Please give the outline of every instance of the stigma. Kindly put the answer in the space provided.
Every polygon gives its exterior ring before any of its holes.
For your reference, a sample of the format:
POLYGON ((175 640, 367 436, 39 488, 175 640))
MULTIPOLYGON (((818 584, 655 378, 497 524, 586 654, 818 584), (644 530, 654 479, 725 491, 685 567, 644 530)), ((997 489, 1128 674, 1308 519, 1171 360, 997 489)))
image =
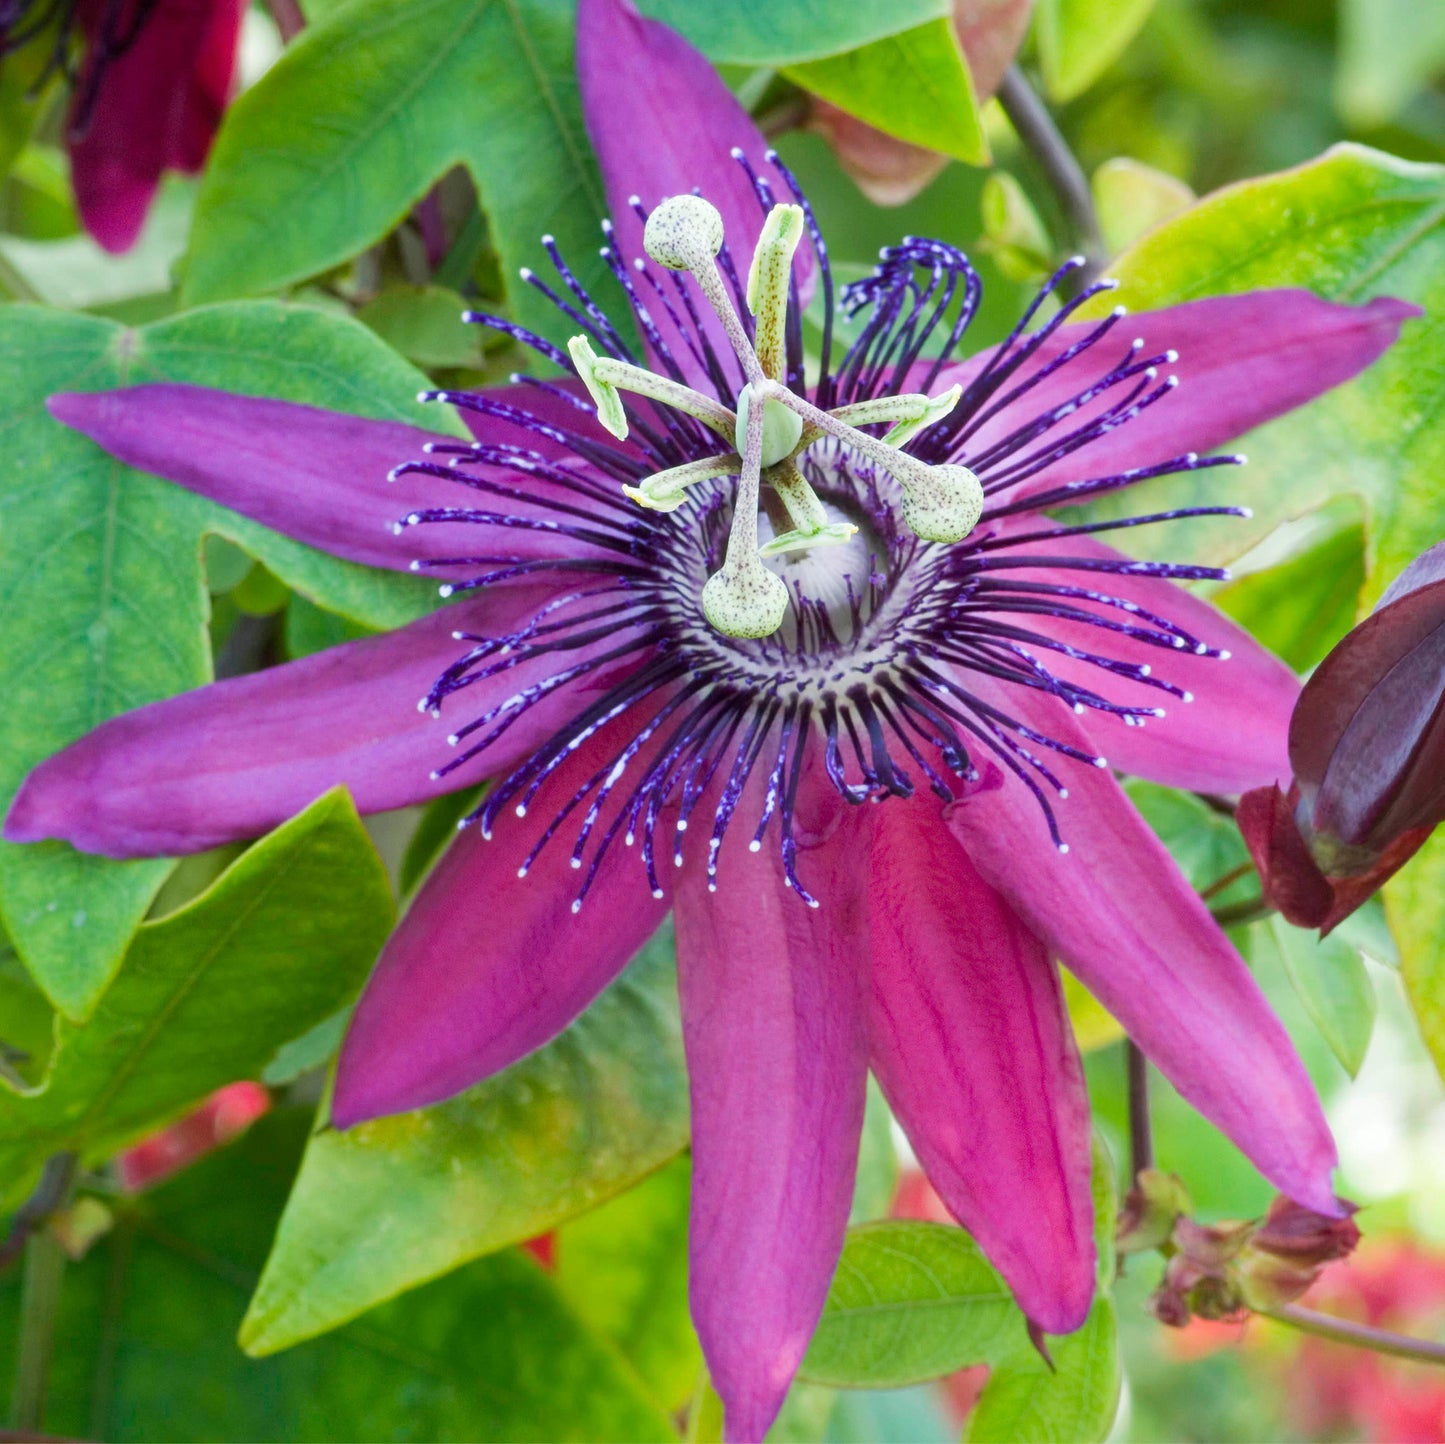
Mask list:
POLYGON ((847 544, 858 529, 824 504, 798 464, 809 448, 827 439, 891 482, 903 523, 924 542, 954 544, 966 538, 978 524, 984 505, 983 487, 974 472, 959 463, 928 464, 904 449, 912 439, 948 415, 962 394, 956 385, 934 398, 920 392, 877 397, 824 410, 786 384, 786 337, 793 256, 806 228, 799 204, 777 204, 766 214, 745 286, 748 322, 737 312, 718 266, 725 228, 719 211, 699 195, 678 195, 662 202, 647 218, 642 244, 660 266, 690 274, 717 319, 745 378, 733 408, 672 378, 595 352, 584 335, 573 336, 567 349, 603 426, 620 441, 629 433, 622 391, 647 398, 697 419, 718 437, 718 453, 649 475, 623 489, 628 499, 648 510, 676 511, 690 487, 735 477, 731 523, 723 562, 702 585, 701 608, 709 626, 727 637, 761 639, 777 633, 790 609, 790 592, 769 558, 847 544), (760 510, 766 513, 767 541, 759 541, 760 510))

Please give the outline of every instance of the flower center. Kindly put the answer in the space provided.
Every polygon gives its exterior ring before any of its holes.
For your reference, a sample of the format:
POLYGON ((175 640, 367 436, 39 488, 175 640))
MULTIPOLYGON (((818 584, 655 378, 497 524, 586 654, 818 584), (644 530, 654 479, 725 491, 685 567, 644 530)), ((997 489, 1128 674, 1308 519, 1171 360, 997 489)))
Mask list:
POLYGON ((830 525, 849 533, 835 546, 766 553, 767 544, 774 540, 774 528, 767 514, 760 518, 759 529, 765 555, 764 565, 783 582, 793 601, 776 635, 784 647, 797 651, 809 651, 807 627, 800 627, 800 617, 811 611, 823 634, 830 634, 843 646, 854 642, 873 613, 877 588, 884 579, 886 548, 858 507, 828 498, 820 503, 830 525))
MULTIPOLYGON (((746 378, 736 410, 673 379, 609 357, 598 357, 585 336, 573 337, 568 349, 604 426, 621 440, 629 429, 620 391, 634 392, 695 417, 731 448, 654 474, 623 490, 642 507, 674 512, 690 486, 723 477, 739 478, 723 564, 705 580, 700 603, 710 627, 729 637, 762 639, 782 630, 794 598, 789 583, 804 575, 822 590, 814 599, 831 617, 843 604, 838 592, 870 553, 855 554, 858 523, 822 502, 798 463, 811 445, 829 436, 898 485, 903 522, 924 541, 954 543, 970 534, 983 512, 983 488, 971 469, 955 463, 931 465, 901 449, 913 437, 948 414, 960 398, 957 386, 934 398, 918 393, 882 396, 824 411, 785 384, 787 312, 792 259, 804 230, 804 213, 798 204, 776 204, 765 219, 749 273, 746 298, 754 323, 751 336, 734 308, 716 262, 723 243, 723 220, 715 208, 699 196, 683 195, 664 201, 647 218, 643 246, 659 265, 690 273, 721 324, 746 378), (778 566, 776 558, 848 545, 852 560, 778 566), (771 502, 768 535, 760 537, 759 506, 771 502), (891 426, 882 438, 862 427, 891 426)), ((849 602, 847 633, 852 636, 863 618, 849 602)))

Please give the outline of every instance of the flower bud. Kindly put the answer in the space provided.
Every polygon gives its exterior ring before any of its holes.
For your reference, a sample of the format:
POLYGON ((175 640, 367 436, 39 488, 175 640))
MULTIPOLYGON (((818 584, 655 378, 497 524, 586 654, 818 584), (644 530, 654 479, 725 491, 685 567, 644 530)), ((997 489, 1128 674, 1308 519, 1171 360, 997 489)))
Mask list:
POLYGON ((1373 613, 1334 648, 1304 687, 1291 721, 1288 750, 1296 779, 1287 796, 1277 787, 1258 789, 1241 799, 1238 822, 1261 875, 1265 896, 1294 924, 1330 930, 1370 897, 1419 847, 1445 816, 1445 543, 1419 557, 1386 592, 1373 613))

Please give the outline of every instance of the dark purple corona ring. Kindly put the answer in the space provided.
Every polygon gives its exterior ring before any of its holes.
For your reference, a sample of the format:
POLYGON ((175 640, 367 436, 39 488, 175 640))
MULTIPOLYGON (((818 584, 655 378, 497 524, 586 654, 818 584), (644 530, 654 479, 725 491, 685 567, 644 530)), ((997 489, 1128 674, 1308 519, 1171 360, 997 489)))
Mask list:
MULTIPOLYGON (((471 818, 487 832, 504 808, 523 814, 547 779, 594 733, 624 716, 631 721, 613 756, 568 797, 536 846, 571 846, 580 904, 615 842, 638 846, 655 896, 663 897, 660 853, 681 864, 684 834, 709 850, 710 886, 724 839, 741 828, 751 848, 780 847, 789 884, 816 906, 796 867, 794 802, 813 747, 837 793, 854 804, 931 789, 944 804, 997 783, 1003 767, 1030 787, 1057 848, 1069 850, 1050 799, 1068 795, 1060 758, 1099 768, 1108 760, 1032 727, 970 686, 972 677, 1016 685, 1142 728, 1193 697, 1168 677, 1171 654, 1228 658, 1173 621, 1109 590, 1110 575, 1218 579, 1219 569, 1136 561, 1077 544, 1093 533, 1188 516, 1249 513, 1220 505, 1076 525, 1050 520, 1041 510, 1108 494, 1149 477, 1239 463, 1243 457, 1183 454, 1158 464, 1041 488, 1028 484, 1054 464, 1169 398, 1175 352, 1149 351, 1117 307, 1061 349, 1044 350, 1082 306, 1114 285, 1100 280, 1060 304, 1061 289, 1084 263, 1073 258, 1048 281, 1006 341, 968 381, 953 408, 901 448, 927 467, 961 463, 983 483, 983 517, 967 538, 948 546, 922 540, 905 526, 899 485, 870 457, 826 433, 796 457, 800 471, 845 540, 768 559, 788 592, 784 623, 768 637, 725 636, 703 614, 701 590, 722 565, 734 516, 734 473, 698 481, 670 511, 642 509, 622 493, 656 474, 729 456, 725 441, 704 422, 649 396, 628 402, 629 445, 608 445, 482 394, 439 390, 425 395, 533 430, 545 448, 438 440, 392 475, 430 474, 471 489, 477 500, 408 513, 399 526, 465 522, 478 527, 475 551, 415 563, 454 576, 441 590, 451 596, 543 571, 577 571, 579 583, 506 635, 454 634, 469 646, 420 704, 438 716, 446 699, 545 657, 551 671, 455 729, 442 777, 482 757, 522 716, 564 687, 626 671, 490 790, 471 818), (527 500, 529 477, 552 482, 547 507, 533 516, 487 506, 487 495, 527 500), (517 550, 516 528, 568 537, 556 558, 517 550), (1117 659, 1109 645, 1121 637, 1158 649, 1160 665, 1117 659), (1111 701, 1109 684, 1123 678, 1151 689, 1157 702, 1111 701), (1023 412, 1024 398, 1062 372, 1069 392, 1023 412), (1089 629, 1095 645, 1084 648, 1050 630, 1059 621, 1089 629), (1003 435, 979 436, 1006 408, 1013 423, 1003 435), (1066 678, 1050 665, 1060 655, 1087 665, 1066 678)), ((826 412, 930 390, 955 360, 980 300, 980 279, 961 250, 917 237, 884 251, 873 274, 834 293, 825 244, 803 195, 794 187, 822 288, 818 374, 806 378, 797 281, 791 281, 783 348, 785 386, 826 412)), ((624 260, 608 228, 605 255, 664 378, 685 387, 679 344, 729 412, 749 382, 742 363, 710 335, 704 301, 682 276, 624 260), (669 319, 671 345, 653 317, 669 319)), ((588 338, 597 355, 638 367, 643 363, 546 239, 558 286, 524 273, 588 338)), ((569 356, 545 340, 501 318, 470 313, 569 370, 569 356)), ((724 242, 717 260, 750 342, 756 334, 740 275, 724 242)), ((592 403, 549 382, 517 377, 585 413, 592 403)), ((767 181, 748 167, 764 216, 777 199, 767 181)), ((792 185, 776 155, 766 160, 792 185)))

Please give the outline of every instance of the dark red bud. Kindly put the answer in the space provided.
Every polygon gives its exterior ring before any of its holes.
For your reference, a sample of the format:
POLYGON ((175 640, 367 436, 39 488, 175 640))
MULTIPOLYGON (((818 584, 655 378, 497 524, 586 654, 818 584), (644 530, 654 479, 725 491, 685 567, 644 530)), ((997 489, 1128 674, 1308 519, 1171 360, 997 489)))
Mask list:
POLYGON ((1398 578, 1374 612, 1335 647, 1306 684, 1291 720, 1289 754, 1303 805, 1301 813, 1315 859, 1329 876, 1362 876, 1404 834, 1445 821, 1445 543, 1424 554, 1398 578))
POLYGON ((1236 811, 1236 821, 1260 876, 1263 895, 1289 922, 1301 927, 1321 927, 1333 907, 1333 888, 1314 860, 1296 822, 1294 807, 1278 786, 1264 786, 1243 795, 1236 811))

